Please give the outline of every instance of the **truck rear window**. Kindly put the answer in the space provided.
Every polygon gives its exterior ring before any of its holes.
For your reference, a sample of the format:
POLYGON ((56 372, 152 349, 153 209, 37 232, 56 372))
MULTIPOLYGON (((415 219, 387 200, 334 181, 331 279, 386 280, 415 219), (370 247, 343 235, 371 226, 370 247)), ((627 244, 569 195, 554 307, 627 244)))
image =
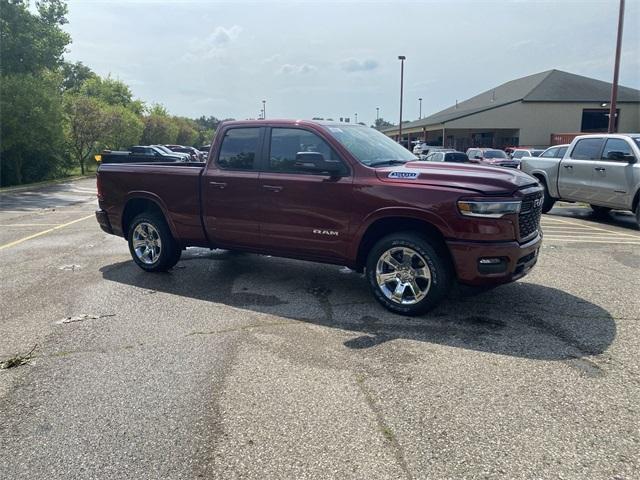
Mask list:
POLYGON ((222 168, 236 170, 254 170, 256 154, 258 148, 260 136, 260 132, 259 128, 235 128, 227 131, 222 143, 218 160, 218 165, 222 168))

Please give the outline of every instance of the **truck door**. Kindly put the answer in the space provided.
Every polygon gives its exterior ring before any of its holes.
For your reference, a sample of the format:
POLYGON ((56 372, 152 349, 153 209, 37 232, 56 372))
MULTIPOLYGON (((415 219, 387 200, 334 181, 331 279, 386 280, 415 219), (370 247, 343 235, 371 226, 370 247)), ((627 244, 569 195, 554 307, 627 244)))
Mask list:
POLYGON ((213 245, 221 247, 256 247, 259 243, 259 231, 260 201, 258 187, 258 164, 264 136, 264 127, 231 127, 223 132, 223 136, 204 172, 201 180, 202 210, 203 219, 208 238, 213 245))
POLYGON ((350 212, 349 206, 352 199, 352 178, 349 167, 337 155, 327 142, 314 132, 300 128, 274 128, 268 129, 264 163, 260 177, 261 232, 263 245, 270 251, 321 259, 344 259, 348 240, 350 212), (298 152, 321 152, 325 159, 343 163, 343 175, 331 178, 325 173, 316 173, 303 170, 295 166, 298 152))
POLYGON ((634 183, 633 170, 636 159, 631 146, 624 138, 608 138, 605 143, 600 160, 594 168, 592 187, 594 194, 594 204, 623 209, 630 209, 631 207, 634 183))
POLYGON ((592 182, 594 170, 599 164, 604 138, 594 137, 596 138, 585 138, 577 141, 571 152, 562 159, 560 163, 558 177, 558 190, 562 199, 577 201, 591 202, 595 196, 592 187, 592 182))

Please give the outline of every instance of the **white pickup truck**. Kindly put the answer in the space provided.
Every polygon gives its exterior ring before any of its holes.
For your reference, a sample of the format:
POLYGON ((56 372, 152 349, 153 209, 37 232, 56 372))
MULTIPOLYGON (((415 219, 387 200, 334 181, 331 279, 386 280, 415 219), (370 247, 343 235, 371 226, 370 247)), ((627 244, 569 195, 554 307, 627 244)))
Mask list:
POLYGON ((521 170, 537 178, 544 188, 543 212, 548 212, 557 200, 588 202, 596 214, 603 214, 613 209, 634 211, 640 229, 640 208, 639 204, 640 186, 640 134, 593 134, 577 136, 572 142, 562 158, 552 158, 543 156, 522 158, 521 170))

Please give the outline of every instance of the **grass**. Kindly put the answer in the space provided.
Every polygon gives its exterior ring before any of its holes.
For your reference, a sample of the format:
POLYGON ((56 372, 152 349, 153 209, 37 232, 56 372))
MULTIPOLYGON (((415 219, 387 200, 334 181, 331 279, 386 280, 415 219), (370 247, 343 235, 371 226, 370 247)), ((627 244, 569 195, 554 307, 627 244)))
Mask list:
POLYGON ((29 363, 37 346, 37 343, 29 352, 22 354, 18 354, 6 360, 0 362, 0 369, 7 369, 14 368, 19 366, 24 365, 29 363))
POLYGON ((68 171, 66 175, 53 179, 36 182, 10 186, 0 187, 0 192, 5 192, 16 191, 29 188, 54 184, 77 179, 89 177, 95 174, 96 169, 85 169, 85 175, 81 175, 80 167, 76 167, 68 171))

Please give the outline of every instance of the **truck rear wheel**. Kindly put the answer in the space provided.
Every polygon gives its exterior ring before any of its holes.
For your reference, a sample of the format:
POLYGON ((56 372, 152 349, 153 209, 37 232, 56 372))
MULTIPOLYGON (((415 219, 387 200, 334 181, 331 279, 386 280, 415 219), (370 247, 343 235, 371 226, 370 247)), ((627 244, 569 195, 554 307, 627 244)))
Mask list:
POLYGON ((605 217, 611 210, 611 208, 599 206, 591 204, 590 207, 593 211, 594 216, 599 217, 605 217))
POLYGON ((412 316, 427 312, 439 304, 448 291, 451 280, 451 268, 445 256, 437 246, 427 239, 412 232, 401 232, 386 236, 377 242, 368 255, 366 267, 366 276, 373 294, 377 301, 389 310, 395 313, 412 316))
POLYGON ((128 242, 131 255, 135 263, 144 270, 150 272, 160 272, 169 270, 179 261, 181 254, 181 248, 174 238, 164 218, 156 213, 149 213, 143 212, 135 217, 130 225, 128 235, 128 242))

